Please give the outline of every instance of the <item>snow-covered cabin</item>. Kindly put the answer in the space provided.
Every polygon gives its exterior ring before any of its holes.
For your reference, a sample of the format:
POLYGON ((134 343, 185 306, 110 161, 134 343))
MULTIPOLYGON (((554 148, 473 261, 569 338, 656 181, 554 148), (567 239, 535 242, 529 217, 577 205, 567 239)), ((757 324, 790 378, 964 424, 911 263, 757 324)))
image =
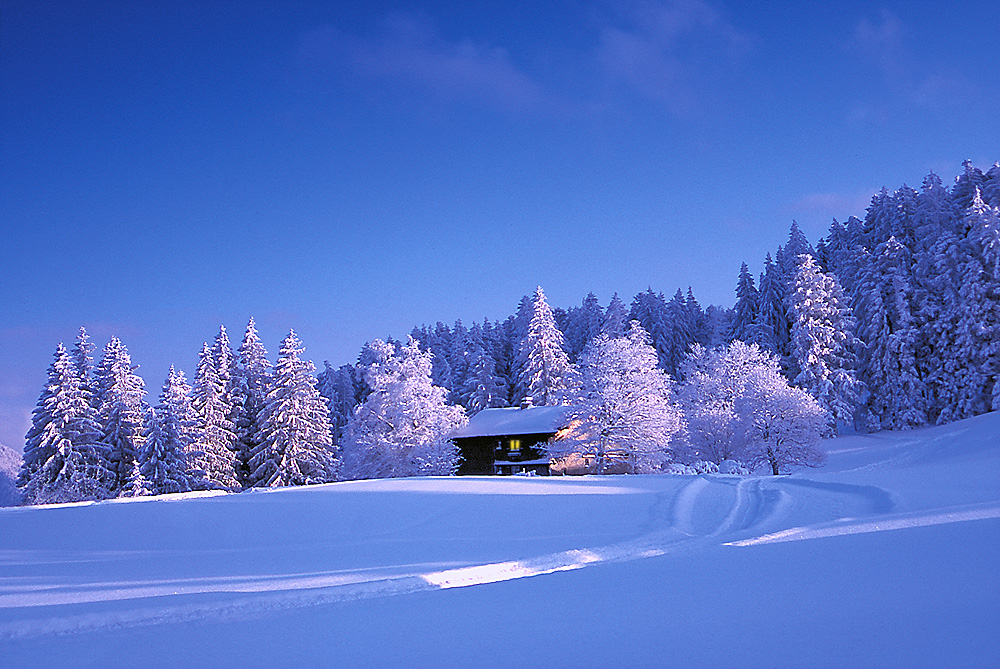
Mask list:
POLYGON ((545 475, 549 474, 549 460, 544 447, 545 442, 568 424, 572 409, 568 406, 526 406, 517 407, 484 409, 471 418, 466 426, 453 435, 452 439, 460 449, 463 458, 458 471, 459 475, 484 474, 512 474, 525 472, 545 475))

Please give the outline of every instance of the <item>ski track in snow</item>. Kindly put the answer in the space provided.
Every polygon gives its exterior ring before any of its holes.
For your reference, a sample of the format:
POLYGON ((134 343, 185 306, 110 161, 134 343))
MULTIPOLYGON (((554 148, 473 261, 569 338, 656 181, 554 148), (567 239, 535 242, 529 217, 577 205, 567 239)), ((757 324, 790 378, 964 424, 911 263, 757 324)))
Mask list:
POLYGON ((526 559, 476 564, 423 563, 376 568, 288 574, 256 574, 180 579, 41 583, 34 577, 0 578, 0 609, 27 614, 0 624, 0 641, 206 619, 235 620, 257 617, 275 611, 379 597, 490 584, 613 563, 719 547, 746 547, 977 520, 1000 518, 1000 501, 895 514, 892 495, 882 488, 790 478, 702 475, 682 484, 670 498, 662 491, 637 491, 650 496, 649 518, 641 526, 641 534, 627 541, 555 552, 526 559), (74 606, 96 603, 123 602, 114 610, 72 613, 74 606), (789 527, 789 522, 802 509, 824 516, 807 525, 789 527), (61 606, 60 613, 45 614, 48 606, 61 606))

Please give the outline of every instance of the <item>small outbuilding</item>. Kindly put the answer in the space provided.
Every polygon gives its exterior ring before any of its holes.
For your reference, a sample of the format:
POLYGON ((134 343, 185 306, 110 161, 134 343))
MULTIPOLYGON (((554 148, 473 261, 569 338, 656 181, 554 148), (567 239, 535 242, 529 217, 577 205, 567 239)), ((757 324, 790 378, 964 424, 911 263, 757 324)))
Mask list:
POLYGON ((568 406, 525 406, 517 407, 485 409, 471 418, 465 427, 453 435, 452 439, 461 451, 462 461, 458 471, 459 475, 506 474, 529 473, 548 475, 550 460, 545 449, 545 442, 568 425, 573 408, 568 406))

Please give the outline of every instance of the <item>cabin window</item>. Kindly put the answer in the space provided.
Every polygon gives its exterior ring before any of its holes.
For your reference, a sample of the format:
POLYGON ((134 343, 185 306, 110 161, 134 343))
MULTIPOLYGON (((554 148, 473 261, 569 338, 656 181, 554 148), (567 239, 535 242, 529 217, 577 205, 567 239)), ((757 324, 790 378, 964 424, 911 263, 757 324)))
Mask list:
POLYGON ((509 450, 512 452, 520 452, 521 448, 521 443, 520 439, 509 439, 509 450))

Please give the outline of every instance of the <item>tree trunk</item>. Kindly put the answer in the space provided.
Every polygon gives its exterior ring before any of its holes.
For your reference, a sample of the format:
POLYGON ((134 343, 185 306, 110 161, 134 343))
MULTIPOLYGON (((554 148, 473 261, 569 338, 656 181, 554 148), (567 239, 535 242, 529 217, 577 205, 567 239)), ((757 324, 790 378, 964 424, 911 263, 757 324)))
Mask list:
POLYGON ((768 447, 767 452, 769 462, 772 468, 772 472, 775 476, 779 475, 778 463, 774 455, 772 448, 768 447))

